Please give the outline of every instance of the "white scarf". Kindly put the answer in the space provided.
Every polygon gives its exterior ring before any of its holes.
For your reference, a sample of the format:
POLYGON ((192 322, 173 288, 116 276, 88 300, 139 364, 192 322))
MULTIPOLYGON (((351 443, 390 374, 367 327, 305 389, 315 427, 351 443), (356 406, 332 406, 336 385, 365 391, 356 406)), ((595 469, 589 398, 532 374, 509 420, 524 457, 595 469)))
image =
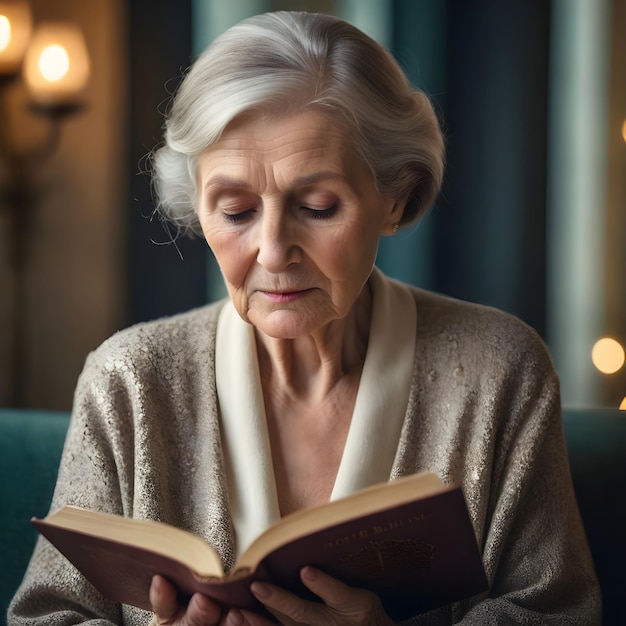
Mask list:
MULTIPOLYGON (((417 314, 414 299, 406 287, 388 279, 375 268, 369 281, 372 293, 372 317, 367 351, 347 439, 330 500, 336 500, 364 487, 389 480, 407 405, 413 366, 417 314)), ((253 327, 242 320, 230 301, 222 310, 218 321, 216 347, 216 376, 224 453, 229 486, 230 504, 239 555, 265 529, 280 518, 280 514, 253 327)))

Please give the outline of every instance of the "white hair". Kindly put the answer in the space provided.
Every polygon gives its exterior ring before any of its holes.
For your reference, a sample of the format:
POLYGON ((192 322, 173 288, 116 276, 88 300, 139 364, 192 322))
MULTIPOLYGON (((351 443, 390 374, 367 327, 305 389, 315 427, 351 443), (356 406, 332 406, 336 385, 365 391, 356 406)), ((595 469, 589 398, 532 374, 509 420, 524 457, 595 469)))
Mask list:
POLYGON ((341 119, 350 132, 353 146, 373 174, 379 190, 397 200, 408 198, 401 221, 402 225, 417 221, 436 199, 443 178, 444 143, 441 131, 430 101, 424 93, 412 87, 397 63, 385 48, 347 22, 330 15, 280 11, 252 17, 231 28, 215 40, 194 63, 181 84, 166 119, 165 144, 153 153, 153 177, 159 212, 184 232, 200 232, 196 209, 196 158, 213 145, 232 121, 245 113, 260 111, 270 115, 280 115, 315 106, 341 119))

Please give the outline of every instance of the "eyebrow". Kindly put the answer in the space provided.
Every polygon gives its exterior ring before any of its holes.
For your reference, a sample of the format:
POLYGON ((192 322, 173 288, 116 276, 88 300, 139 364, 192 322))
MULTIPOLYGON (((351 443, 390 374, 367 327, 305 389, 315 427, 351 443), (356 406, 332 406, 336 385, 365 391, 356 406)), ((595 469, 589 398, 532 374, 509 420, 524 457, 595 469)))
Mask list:
MULTIPOLYGON (((346 180, 345 175, 330 171, 321 171, 316 173, 299 177, 295 180, 293 186, 298 187, 307 186, 323 180, 335 179, 346 180)), ((248 183, 243 180, 218 174, 207 180, 204 186, 205 190, 212 186, 216 185, 240 189, 250 189, 248 183)))
POLYGON ((240 179, 225 176, 221 175, 217 175, 207 180, 204 186, 205 190, 214 185, 218 185, 226 187, 231 187, 245 189, 249 189, 249 185, 244 181, 240 179))

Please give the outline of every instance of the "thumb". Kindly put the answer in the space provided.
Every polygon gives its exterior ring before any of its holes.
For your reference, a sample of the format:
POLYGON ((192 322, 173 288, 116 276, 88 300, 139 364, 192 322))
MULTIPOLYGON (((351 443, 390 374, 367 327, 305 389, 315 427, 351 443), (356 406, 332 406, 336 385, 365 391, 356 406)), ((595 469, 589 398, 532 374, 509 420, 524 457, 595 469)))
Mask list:
POLYGON ((218 605, 199 593, 193 595, 187 607, 183 607, 178 603, 176 588, 161 576, 155 575, 152 580, 149 597, 155 618, 150 626, 208 626, 218 624, 221 616, 221 609, 218 605))
POLYGON ((175 588, 165 579, 162 576, 156 575, 152 579, 149 594, 149 598, 152 609, 156 617, 156 625, 163 626, 174 623, 179 607, 177 600, 175 588))

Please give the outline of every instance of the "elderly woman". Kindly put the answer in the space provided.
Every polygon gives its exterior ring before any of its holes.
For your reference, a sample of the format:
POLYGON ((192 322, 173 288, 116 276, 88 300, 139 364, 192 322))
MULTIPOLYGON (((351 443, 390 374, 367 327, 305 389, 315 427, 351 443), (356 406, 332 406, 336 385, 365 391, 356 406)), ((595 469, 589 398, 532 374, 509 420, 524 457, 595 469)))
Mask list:
MULTIPOLYGON (((52 508, 72 504, 129 516, 161 520, 201 535, 217 548, 227 570, 251 540, 280 516, 345 496, 362 487, 427 469, 463 487, 489 581, 488 592, 411 618, 411 624, 597 624, 601 602, 572 490, 561 424, 558 382, 546 349, 533 331, 505 313, 443 297, 390 280, 374 267, 379 238, 415 222, 434 201, 443 176, 443 140, 429 100, 411 86, 388 52, 355 28, 333 16, 275 12, 247 20, 218 38, 192 67, 181 86, 168 117, 165 145, 154 154, 155 176, 161 211, 183 230, 202 231, 219 264, 230 296, 226 301, 118 333, 89 356, 77 387, 73 415, 52 508)), ((187 605, 179 605, 174 587, 157 575, 150 590, 153 613, 111 603, 97 593, 51 546, 41 539, 9 613, 9 625, 61 624, 266 625, 269 618, 237 608, 226 609, 197 593, 187 605)), ((268 584, 253 584, 252 591, 281 624, 391 624, 376 596, 306 567, 300 577, 320 601, 309 602, 268 584)))

